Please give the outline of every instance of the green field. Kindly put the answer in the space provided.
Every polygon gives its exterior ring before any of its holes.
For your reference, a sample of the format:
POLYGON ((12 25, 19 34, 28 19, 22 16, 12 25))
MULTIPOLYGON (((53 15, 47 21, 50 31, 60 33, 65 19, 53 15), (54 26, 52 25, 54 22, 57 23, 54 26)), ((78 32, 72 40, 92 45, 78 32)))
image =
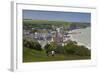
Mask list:
POLYGON ((45 52, 46 51, 39 51, 32 49, 27 48, 23 48, 23 62, 26 62, 24 63, 29 62, 35 62, 48 61, 56 61, 69 60, 80 60, 84 59, 82 60, 89 59, 92 57, 88 56, 84 56, 70 55, 57 54, 54 56, 47 56, 45 52))

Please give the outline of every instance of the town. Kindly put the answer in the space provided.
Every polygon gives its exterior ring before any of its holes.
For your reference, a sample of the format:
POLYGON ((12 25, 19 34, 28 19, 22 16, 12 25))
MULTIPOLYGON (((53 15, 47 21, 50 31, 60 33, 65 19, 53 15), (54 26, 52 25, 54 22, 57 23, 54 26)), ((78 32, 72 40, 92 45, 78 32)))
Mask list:
POLYGON ((56 27, 58 28, 54 27, 56 28, 52 30, 44 29, 37 29, 33 28, 30 30, 24 30, 24 34, 23 32, 24 37, 33 39, 33 40, 37 41, 41 44, 42 48, 48 43, 49 44, 51 42, 55 42, 59 45, 63 45, 62 46, 67 43, 68 40, 70 40, 70 36, 68 36, 68 31, 64 31, 63 28, 64 27, 56 27), (33 33, 30 31, 35 31, 33 30, 37 30, 38 31, 33 33))
POLYGON ((81 31, 75 32, 70 32, 77 29, 84 29, 91 26, 90 25, 89 23, 70 22, 58 21, 57 21, 35 20, 24 20, 23 23, 23 59, 24 57, 23 62, 38 61, 44 61, 63 60, 67 59, 71 60, 78 59, 90 59, 90 55, 91 55, 90 51, 87 47, 83 45, 78 45, 77 43, 79 42, 74 41, 71 39, 71 35, 76 35, 81 34, 81 31))

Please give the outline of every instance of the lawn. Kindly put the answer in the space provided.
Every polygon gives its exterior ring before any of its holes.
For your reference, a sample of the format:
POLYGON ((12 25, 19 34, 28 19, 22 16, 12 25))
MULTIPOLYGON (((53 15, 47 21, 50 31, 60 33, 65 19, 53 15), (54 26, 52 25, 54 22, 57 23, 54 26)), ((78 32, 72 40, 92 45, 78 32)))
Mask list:
POLYGON ((56 61, 69 60, 77 60, 88 59, 92 58, 89 56, 83 56, 71 55, 67 55, 57 54, 54 56, 47 56, 45 52, 46 51, 39 51, 32 49, 27 48, 23 48, 23 62, 26 62, 24 63, 29 62, 35 62, 48 61, 56 61))

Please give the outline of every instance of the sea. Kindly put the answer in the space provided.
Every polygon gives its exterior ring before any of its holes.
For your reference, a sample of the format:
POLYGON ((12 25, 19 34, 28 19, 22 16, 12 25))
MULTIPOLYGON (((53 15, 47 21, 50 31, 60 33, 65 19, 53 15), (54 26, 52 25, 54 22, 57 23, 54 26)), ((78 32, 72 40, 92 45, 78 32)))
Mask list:
POLYGON ((91 27, 87 27, 87 28, 78 29, 72 30, 68 33, 71 33, 69 35, 71 40, 75 41, 79 44, 77 45, 83 45, 88 48, 91 49, 91 27))

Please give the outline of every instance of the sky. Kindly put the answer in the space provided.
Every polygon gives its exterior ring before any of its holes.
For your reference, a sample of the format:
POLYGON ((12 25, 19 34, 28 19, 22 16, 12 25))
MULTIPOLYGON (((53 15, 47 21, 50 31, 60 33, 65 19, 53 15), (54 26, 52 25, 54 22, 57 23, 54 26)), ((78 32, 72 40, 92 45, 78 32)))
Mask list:
POLYGON ((76 12, 65 12, 51 11, 43 11, 29 10, 23 10, 23 19, 27 19, 38 20, 43 20, 56 21, 61 21, 74 22, 89 22, 90 24, 91 20, 91 14, 89 13, 84 13, 80 12, 82 13, 76 12))

